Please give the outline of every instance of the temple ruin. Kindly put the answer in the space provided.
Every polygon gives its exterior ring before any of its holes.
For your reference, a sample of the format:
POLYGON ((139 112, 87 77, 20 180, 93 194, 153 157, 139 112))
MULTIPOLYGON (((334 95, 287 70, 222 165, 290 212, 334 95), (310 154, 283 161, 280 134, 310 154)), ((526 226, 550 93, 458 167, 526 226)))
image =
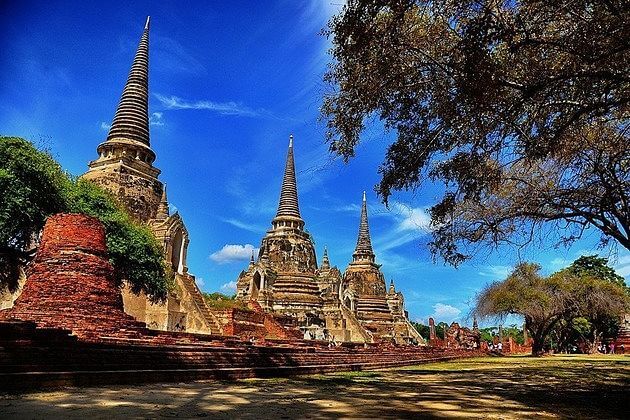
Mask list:
POLYGON ((163 246, 166 261, 175 274, 176 286, 164 303, 154 303, 144 294, 136 295, 125 286, 123 293, 125 311, 146 324, 150 329, 207 333, 221 333, 221 325, 206 305, 193 275, 189 273, 186 261, 188 244, 188 233, 182 218, 177 212, 170 214, 165 185, 157 178, 161 171, 153 165, 156 155, 150 144, 148 103, 149 45, 149 17, 145 25, 122 95, 106 140, 97 147, 98 158, 89 163, 89 170, 82 177, 99 185, 114 194, 136 219, 147 223, 163 246))
POLYGON ((339 341, 371 342, 389 340, 399 343, 420 343, 425 341, 411 324, 404 309, 404 299, 401 293, 396 291, 393 282, 387 292, 384 277, 375 261, 375 255, 372 249, 367 214, 367 204, 364 192, 357 245, 350 264, 343 275, 337 267, 332 267, 325 249, 321 267, 318 267, 316 254, 311 236, 304 229, 305 223, 300 214, 294 158, 294 145, 292 135, 289 142, 277 213, 271 223, 272 227, 262 239, 258 259, 252 258, 247 269, 240 274, 237 280, 237 297, 243 301, 256 300, 265 311, 296 318, 306 338, 325 339, 339 341))

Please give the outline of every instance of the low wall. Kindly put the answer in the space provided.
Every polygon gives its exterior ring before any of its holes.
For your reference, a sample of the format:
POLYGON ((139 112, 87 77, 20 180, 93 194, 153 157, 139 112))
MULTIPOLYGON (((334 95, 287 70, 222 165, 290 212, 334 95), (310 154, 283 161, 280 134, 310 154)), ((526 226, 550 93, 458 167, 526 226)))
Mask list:
POLYGON ((409 346, 349 345, 330 347, 326 343, 301 340, 269 340, 257 345, 231 337, 159 332, 151 331, 153 335, 138 339, 113 338, 96 341, 82 341, 64 329, 36 328, 34 323, 15 322, 0 322, 0 390, 7 391, 48 388, 62 386, 86 386, 119 383, 172 382, 206 379, 228 379, 283 376, 342 371, 372 370, 440 361, 481 355, 481 352, 409 346))

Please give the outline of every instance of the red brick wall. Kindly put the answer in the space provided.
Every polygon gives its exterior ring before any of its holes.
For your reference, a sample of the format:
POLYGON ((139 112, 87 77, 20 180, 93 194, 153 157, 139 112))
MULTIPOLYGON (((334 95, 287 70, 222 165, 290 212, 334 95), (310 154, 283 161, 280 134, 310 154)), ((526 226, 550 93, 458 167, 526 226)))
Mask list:
POLYGON ((12 309, 0 312, 0 317, 33 321, 42 327, 66 328, 83 337, 90 337, 100 335, 116 334, 122 329, 136 329, 144 326, 123 312, 122 296, 114 278, 113 269, 107 258, 104 226, 96 219, 88 216, 75 214, 58 214, 48 218, 42 236, 42 240, 33 264, 28 269, 26 282, 22 293, 12 309))

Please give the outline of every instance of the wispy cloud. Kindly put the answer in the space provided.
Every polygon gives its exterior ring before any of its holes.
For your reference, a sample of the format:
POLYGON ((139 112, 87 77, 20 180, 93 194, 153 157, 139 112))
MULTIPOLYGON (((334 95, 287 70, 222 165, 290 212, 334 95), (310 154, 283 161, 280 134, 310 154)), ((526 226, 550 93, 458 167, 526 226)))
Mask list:
POLYGON ((217 113, 221 115, 234 116, 255 117, 268 116, 269 112, 265 110, 255 110, 240 103, 234 102, 216 102, 208 100, 202 100, 192 101, 180 98, 172 95, 168 96, 157 93, 153 94, 167 110, 183 110, 187 109, 198 110, 205 110, 217 113))
POLYGON ((222 221, 229 224, 241 229, 254 233, 263 233, 265 232, 265 228, 261 226, 240 221, 236 219, 222 219, 222 221))
POLYGON ((161 112, 154 112, 150 115, 149 120, 149 124, 152 126, 164 126, 165 124, 163 118, 163 113, 161 112))
POLYGON ((184 73, 202 75, 207 72, 205 66, 186 48, 180 43, 174 39, 156 34, 151 41, 153 50, 156 57, 160 57, 152 65, 159 71, 164 71, 172 73, 184 73))
POLYGON ((431 220, 426 208, 414 208, 399 202, 395 202, 391 205, 396 211, 399 220, 398 231, 412 231, 419 232, 423 234, 431 232, 431 228, 430 224, 431 220))
POLYGON ((105 122, 101 122, 100 124, 100 128, 105 131, 109 131, 109 130, 111 127, 111 125, 105 122))
POLYGON ((504 265, 489 265, 482 268, 478 273, 480 275, 484 277, 488 277, 494 280, 502 280, 506 278, 512 271, 513 267, 504 265))
POLYGON ((251 257, 252 253, 257 253, 259 249, 250 244, 241 245, 237 244, 226 244, 222 249, 210 255, 211 260, 220 264, 225 264, 234 262, 247 260, 251 257))
POLYGON ((399 247, 413 241, 417 240, 431 231, 430 224, 430 218, 424 208, 414 208, 398 202, 393 202, 390 211, 381 213, 383 215, 391 217, 395 223, 395 227, 389 230, 383 235, 377 238, 374 242, 379 251, 385 251, 399 247))

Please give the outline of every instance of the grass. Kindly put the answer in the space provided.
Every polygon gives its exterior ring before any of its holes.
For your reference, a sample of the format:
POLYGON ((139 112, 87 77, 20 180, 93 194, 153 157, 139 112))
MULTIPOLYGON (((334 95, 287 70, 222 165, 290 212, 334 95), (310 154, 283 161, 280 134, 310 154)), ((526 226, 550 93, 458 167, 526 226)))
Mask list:
POLYGON ((600 356, 503 357, 471 358, 378 371, 348 372, 287 378, 253 379, 234 381, 206 381, 177 384, 148 384, 133 386, 113 386, 98 388, 83 388, 19 395, 0 396, 0 411, 3 419, 42 418, 155 418, 159 417, 192 418, 206 416, 223 419, 244 418, 445 418, 492 418, 497 419, 528 418, 592 418, 596 419, 627 418, 630 411, 630 356, 600 356))

